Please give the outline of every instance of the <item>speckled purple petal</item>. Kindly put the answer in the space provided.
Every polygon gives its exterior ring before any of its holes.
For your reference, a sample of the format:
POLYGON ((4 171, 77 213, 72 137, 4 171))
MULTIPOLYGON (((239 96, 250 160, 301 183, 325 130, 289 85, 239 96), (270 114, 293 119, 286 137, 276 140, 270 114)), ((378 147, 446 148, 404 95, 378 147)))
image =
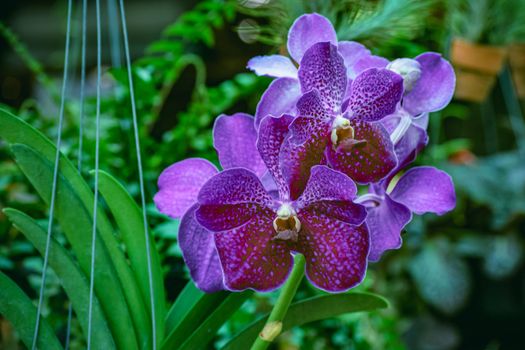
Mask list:
POLYGON ((224 274, 224 283, 227 289, 234 291, 249 289, 263 292, 276 289, 283 284, 290 272, 293 265, 293 260, 290 250, 288 241, 280 240, 274 240, 275 232, 272 223, 275 215, 271 210, 265 209, 244 225, 233 230, 215 234, 215 241, 224 274))
POLYGON ((364 207, 358 204, 353 203, 357 190, 355 183, 347 176, 342 173, 329 168, 323 165, 312 166, 310 178, 303 193, 296 203, 300 210, 307 210, 311 212, 345 222, 354 225, 358 225, 362 223, 366 216, 366 211, 364 207))
POLYGON ((222 168, 227 169, 235 167, 244 167, 252 171, 259 177, 263 175, 266 170, 264 163, 260 156, 256 146, 257 133, 254 126, 254 118, 248 114, 242 113, 237 113, 231 116, 225 115, 219 116, 215 121, 213 130, 214 146, 217 152, 222 168))
POLYGON ((347 81, 344 60, 338 52, 337 47, 327 42, 320 42, 315 44, 306 51, 302 59, 298 73, 299 80, 301 84, 301 89, 303 93, 313 90, 318 90, 324 107, 331 112, 340 112, 341 106, 346 90, 347 81))
POLYGON ((223 276, 218 254, 216 250, 213 233, 207 230, 196 221, 194 214, 198 205, 196 204, 189 209, 184 215, 181 221, 178 237, 178 242, 182 252, 184 260, 190 271, 190 274, 197 287, 208 293, 216 292, 220 290, 224 289, 223 280, 223 276))
POLYGON ((298 235, 297 250, 305 256, 306 264, 306 275, 313 285, 328 292, 340 292, 345 291, 359 284, 363 279, 366 271, 369 248, 369 235, 366 225, 355 226, 308 211, 304 211, 299 217, 302 227, 298 235))
POLYGON ((371 68, 358 75, 352 84, 350 96, 349 109, 353 117, 367 121, 377 121, 394 112, 403 94, 403 79, 400 75, 385 69, 381 69, 371 68))
POLYGON ((267 193, 262 184, 255 174, 243 168, 233 168, 222 172, 216 175, 206 182, 199 192, 198 201, 200 205, 196 212, 195 216, 199 223, 207 229, 214 232, 230 230, 245 223, 262 210, 262 208, 271 204, 272 200, 271 196, 267 193))
POLYGON ((174 218, 180 218, 197 200, 197 196, 203 184, 219 172, 217 168, 207 160, 199 158, 190 158, 174 164, 164 170, 159 177, 158 182, 159 191, 154 197, 154 201, 156 206, 160 212, 174 218))
POLYGON ((407 206, 413 212, 417 214, 422 214, 428 212, 432 212, 441 215, 451 210, 455 207, 456 201, 454 186, 451 177, 445 172, 433 167, 421 166, 412 168, 401 177, 390 195, 392 199, 407 206))
POLYGON ((370 254, 368 258, 371 261, 378 261, 386 250, 394 249, 398 249, 402 243, 401 232, 406 225, 411 220, 412 216, 410 210, 403 205, 390 199, 388 195, 384 195, 384 199, 380 202, 378 206, 368 208, 368 215, 366 219, 370 234, 370 254))
POLYGON ((302 15, 296 19, 289 31, 287 45, 289 54, 296 62, 300 62, 305 52, 314 44, 320 42, 329 42, 335 44, 337 43, 337 39, 335 31, 330 21, 326 18, 316 13, 302 15))
POLYGON ((280 78, 282 77, 297 78, 297 69, 289 58, 281 55, 271 55, 267 56, 260 56, 254 57, 248 61, 247 68, 251 70, 260 76, 267 76, 280 78))
POLYGON ((403 99, 403 106, 406 110, 415 115, 425 112, 431 112, 439 110, 445 107, 451 101, 455 87, 455 74, 453 69, 449 62, 442 58, 440 54, 432 52, 427 52, 414 58, 421 64, 421 76, 412 89, 403 99))
POLYGON ((313 90, 301 96, 297 103, 298 116, 316 119, 330 124, 333 118, 326 110, 323 105, 320 94, 317 90, 313 90))
POLYGON ((259 133, 257 141, 257 148, 268 170, 273 177, 277 186, 279 192, 283 198, 288 197, 289 190, 281 170, 279 156, 284 141, 289 132, 288 127, 294 118, 289 115, 285 114, 280 117, 267 116, 262 121, 259 128, 259 133))
POLYGON ((262 96, 256 108, 255 121, 256 128, 258 128, 262 119, 268 115, 279 116, 286 113, 295 114, 296 104, 301 95, 300 85, 298 79, 284 78, 279 78, 272 82, 262 96))
POLYGON ((327 149, 327 155, 329 163, 333 168, 344 173, 357 182, 363 184, 373 182, 377 182, 383 178, 396 166, 397 162, 393 146, 388 133, 382 125, 378 123, 369 123, 354 119, 350 121, 355 133, 355 139, 347 142, 343 141, 335 149, 331 143, 327 149), (356 140, 365 142, 359 142, 355 143, 356 140))
POLYGON ((385 68, 389 64, 388 60, 382 57, 373 55, 368 55, 361 58, 354 64, 353 69, 354 76, 350 75, 349 78, 355 79, 355 77, 366 70, 371 68, 375 68, 380 69, 385 68))
MULTIPOLYGON (((354 79, 358 74, 354 69, 357 63, 362 59, 371 56, 370 51, 363 45, 359 43, 351 41, 342 41, 338 43, 338 51, 344 59, 345 66, 347 70, 347 77, 354 79)), ((382 68, 386 66, 381 67, 382 68)))

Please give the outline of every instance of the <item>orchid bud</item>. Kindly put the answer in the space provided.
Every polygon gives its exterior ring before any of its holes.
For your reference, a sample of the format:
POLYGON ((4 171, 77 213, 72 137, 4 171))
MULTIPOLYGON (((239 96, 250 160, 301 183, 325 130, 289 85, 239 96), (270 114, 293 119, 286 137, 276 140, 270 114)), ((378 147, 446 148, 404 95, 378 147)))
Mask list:
POLYGON ((393 61, 386 68, 402 76, 403 80, 403 85, 406 92, 410 92, 413 88, 416 83, 419 79, 421 75, 421 67, 418 61, 413 59, 405 58, 401 58, 393 61))

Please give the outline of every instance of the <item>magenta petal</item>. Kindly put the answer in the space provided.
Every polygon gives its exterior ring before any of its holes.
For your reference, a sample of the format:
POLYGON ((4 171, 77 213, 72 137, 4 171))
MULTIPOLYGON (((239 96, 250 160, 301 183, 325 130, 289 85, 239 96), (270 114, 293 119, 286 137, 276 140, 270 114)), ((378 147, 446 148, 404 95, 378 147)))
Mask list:
POLYGON ((398 103, 403 95, 403 78, 399 75, 386 69, 381 69, 371 68, 358 75, 352 84, 351 89, 349 107, 353 117, 368 121, 377 121, 394 112, 398 103))
POLYGON ((293 78, 297 78, 297 69, 289 58, 281 55, 270 55, 268 56, 260 56, 254 57, 248 61, 247 68, 253 71, 260 76, 264 75, 279 78, 284 77, 293 78))
POLYGON ((381 69, 382 68, 386 68, 390 61, 382 57, 373 55, 368 55, 361 58, 354 64, 353 69, 354 76, 351 75, 348 77, 353 79, 358 75, 368 69, 373 68, 381 69))
POLYGON ((198 205, 194 205, 186 212, 181 221, 178 238, 179 245, 182 251, 184 260, 190 271, 190 274, 197 287, 208 293, 215 292, 224 289, 223 282, 223 276, 218 254, 216 250, 213 233, 207 230, 196 221, 194 214, 198 205))
POLYGON ((340 108, 346 91, 347 80, 344 60, 338 52, 337 47, 327 42, 319 42, 310 47, 302 58, 298 74, 302 92, 305 93, 315 89, 318 90, 323 104, 328 111, 335 112, 340 112, 340 108))
MULTIPOLYGON (((358 73, 354 69, 357 63, 362 59, 370 56, 370 51, 363 45, 359 43, 351 41, 342 41, 338 43, 338 50, 344 60, 345 65, 347 70, 347 77, 352 79, 356 77, 358 73)), ((386 64, 384 66, 379 68, 385 68, 386 64)), ((371 68, 370 66, 366 68, 371 68)))
POLYGON ((254 118, 248 114, 242 113, 237 113, 231 116, 225 115, 221 115, 216 119, 213 130, 214 146, 217 152, 222 168, 227 169, 235 167, 244 167, 252 171, 259 177, 263 175, 266 170, 264 163, 257 150, 256 145, 257 133, 254 126, 254 118))
POLYGON ((308 211, 304 211, 299 217, 302 227, 298 235, 297 250, 305 256, 306 262, 306 275, 313 285, 328 292, 340 292, 345 291, 359 284, 363 279, 366 271, 369 248, 369 235, 366 225, 355 226, 308 211))
POLYGON ((416 214, 422 214, 428 212, 432 212, 441 215, 451 210, 455 207, 456 199, 454 187, 451 177, 446 173, 433 167, 424 166, 411 169, 402 176, 394 188, 390 195, 393 200, 403 204, 416 214))
POLYGON ((427 52, 414 58, 421 64, 421 76, 412 89, 403 99, 403 107, 413 115, 417 115, 424 112, 431 112, 439 110, 445 107, 451 101, 455 87, 455 74, 453 69, 449 62, 442 58, 440 54, 432 52, 427 52))
POLYGON ((335 31, 330 21, 326 18, 316 13, 311 14, 305 14, 296 19, 289 31, 287 44, 288 50, 291 56, 296 62, 300 62, 305 52, 314 44, 320 42, 329 42, 335 44, 337 43, 337 39, 335 31))
POLYGON ((195 216, 199 223, 207 229, 215 232, 229 230, 244 224, 265 207, 271 205, 272 199, 255 174, 243 168, 233 168, 222 172, 216 175, 206 182, 199 192, 198 201, 200 205, 196 212, 195 216))
POLYGON ((273 177, 279 191, 283 197, 287 197, 289 192, 288 187, 281 171, 279 156, 284 141, 289 131, 288 128, 294 117, 285 114, 278 118, 270 116, 265 117, 262 121, 259 128, 259 135, 257 141, 257 147, 262 158, 268 170, 273 177))
POLYGON ((262 96, 257 106, 255 116, 255 124, 257 129, 262 119, 268 115, 279 116, 286 113, 290 113, 294 114, 296 104, 301 95, 300 85, 298 79, 284 78, 279 78, 272 82, 262 96))
POLYGON ((224 274, 224 282, 227 288, 234 291, 253 289, 257 291, 269 291, 277 288, 284 283, 292 268, 293 260, 287 241, 273 239, 275 232, 272 224, 274 217, 273 211, 265 209, 242 226, 230 231, 215 234, 215 241, 224 274))
POLYGON ((366 220, 369 229, 371 242, 369 260, 372 261, 378 261, 384 252, 391 249, 398 249, 402 245, 401 232, 407 223, 411 221, 412 215, 410 210, 403 205, 392 200, 385 194, 383 199, 377 207, 372 207, 368 208, 368 214, 366 220))
POLYGON ((331 143, 327 149, 327 156, 329 162, 333 168, 344 173, 357 182, 363 184, 373 182, 377 182, 383 178, 396 166, 397 162, 393 146, 388 133, 382 125, 378 123, 369 123, 354 119, 350 121, 355 133, 355 139, 350 142, 343 140, 339 146, 335 150, 331 143))
POLYGON ((158 180, 158 184, 159 190, 154 197, 154 201, 156 206, 160 212, 174 218, 180 218, 197 200, 197 196, 203 184, 219 172, 217 168, 207 160, 198 158, 191 158, 178 162, 165 169, 161 174, 158 180))

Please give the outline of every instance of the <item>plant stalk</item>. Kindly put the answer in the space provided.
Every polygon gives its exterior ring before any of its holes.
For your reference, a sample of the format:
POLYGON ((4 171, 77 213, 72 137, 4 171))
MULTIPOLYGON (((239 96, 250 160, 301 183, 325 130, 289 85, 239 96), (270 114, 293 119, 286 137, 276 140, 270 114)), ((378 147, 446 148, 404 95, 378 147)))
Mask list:
POLYGON ((304 275, 305 260, 303 255, 297 254, 294 259, 294 267, 288 279, 285 283, 277 300, 263 329, 259 334, 252 346, 250 350, 265 350, 277 336, 281 333, 283 320, 294 297, 301 281, 304 275))

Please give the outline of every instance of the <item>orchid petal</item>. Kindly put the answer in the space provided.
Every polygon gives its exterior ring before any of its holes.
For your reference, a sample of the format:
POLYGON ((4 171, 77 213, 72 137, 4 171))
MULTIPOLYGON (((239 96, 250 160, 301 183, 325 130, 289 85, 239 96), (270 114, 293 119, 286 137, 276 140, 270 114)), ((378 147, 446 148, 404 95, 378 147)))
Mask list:
POLYGON ((368 208, 368 214, 366 220, 369 230, 371 243, 370 250, 369 261, 378 261, 384 252, 387 250, 400 248, 402 243, 401 232, 408 222, 410 222, 412 215, 409 209, 405 206, 392 200, 385 194, 383 200, 375 207, 368 208))
POLYGON ((395 201, 403 204, 416 214, 422 214, 428 212, 432 212, 441 215, 451 210, 455 207, 456 199, 454 187, 451 177, 446 173, 433 167, 424 166, 411 169, 402 176, 395 186, 390 196, 395 201))
POLYGON ((327 42, 319 42, 310 47, 306 52, 302 58, 298 74, 302 92, 305 93, 314 89, 318 90, 323 104, 328 111, 339 112, 346 90, 347 81, 344 60, 338 52, 337 47, 327 42))
POLYGON ((272 200, 271 196, 267 193, 262 184, 255 174, 243 168, 232 168, 224 171, 216 175, 206 182, 201 189, 198 196, 198 201, 200 205, 196 212, 195 216, 199 223, 207 229, 214 232, 230 230, 245 223, 262 210, 262 208, 271 204, 272 200))
POLYGON ((330 292, 340 292, 345 291, 359 284, 363 279, 366 271, 369 248, 369 235, 366 225, 354 226, 322 215, 318 215, 314 212, 306 211, 299 216, 302 226, 298 236, 297 251, 305 255, 306 265, 306 275, 312 284, 321 289, 330 292))
MULTIPOLYGON (((371 55, 369 50, 363 45, 359 43, 351 41, 340 41, 338 44, 338 51, 344 60, 345 66, 347 70, 347 77, 352 79, 356 77, 358 73, 355 72, 354 67, 361 59, 369 57, 371 55)), ((379 68, 384 68, 386 65, 383 66, 379 68)), ((370 66, 366 68, 371 68, 370 66)))
POLYGON ((208 293, 219 291, 224 289, 223 280, 223 276, 218 254, 216 250, 213 233, 207 230, 198 223, 195 218, 195 211, 199 205, 194 205, 186 212, 181 221, 178 237, 178 242, 182 251, 184 260, 190 271, 190 274, 197 287, 208 293))
POLYGON ((354 131, 354 139, 341 141, 341 143, 335 147, 331 146, 327 148, 327 155, 330 165, 335 169, 342 172, 347 175, 355 181, 362 184, 373 182, 377 182, 383 178, 396 166, 397 162, 392 142, 388 133, 382 125, 377 123, 369 123, 354 119, 349 121, 354 131))
POLYGON ((229 290, 236 291, 251 289, 262 292, 276 289, 283 284, 290 272, 293 265, 293 259, 288 246, 288 241, 273 239, 275 232, 272 223, 275 216, 271 210, 264 209, 244 225, 230 231, 215 234, 215 242, 224 274, 224 284, 229 290))
POLYGON ((213 130, 214 146, 217 152, 222 168, 227 169, 235 167, 244 167, 252 171, 258 176, 262 176, 266 170, 264 163, 257 150, 256 145, 257 133, 254 126, 254 118, 248 114, 242 113, 237 113, 231 116, 225 115, 221 115, 216 119, 213 130))
POLYGON ((442 58, 440 54, 432 52, 427 52, 414 58, 421 64, 421 76, 412 89, 403 99, 403 107, 413 115, 417 115, 424 112, 433 112, 444 108, 452 99, 455 87, 455 74, 453 69, 449 62, 442 58))
POLYGON ((287 45, 289 54, 296 62, 300 62, 305 52, 314 44, 320 42, 329 42, 333 44, 337 44, 337 37, 334 29, 330 21, 326 18, 316 13, 311 14, 305 14, 296 19, 289 31, 287 45))
POLYGON ((350 95, 349 109, 354 117, 367 121, 377 121, 394 112, 398 103, 403 95, 403 78, 399 75, 386 69, 381 69, 371 68, 358 75, 352 84, 350 95))
POLYGON ((175 163, 163 171, 158 180, 159 191, 154 197, 154 201, 156 206, 160 212, 174 218, 180 218, 197 200, 197 196, 203 184, 219 172, 217 168, 207 160, 199 158, 191 158, 175 163))
POLYGON ((280 116, 286 113, 290 113, 294 114, 296 104, 301 95, 300 85, 298 79, 284 78, 279 78, 272 82, 262 96, 257 106, 255 116, 255 125, 257 129, 260 123, 264 117, 269 116, 267 115, 280 116))
POLYGON ((353 67, 353 73, 355 74, 348 77, 353 79, 366 70, 371 68, 375 68, 379 69, 386 68, 390 61, 382 57, 373 55, 368 55, 361 58, 355 63, 353 67))
POLYGON ((280 78, 282 77, 293 78, 297 78, 297 69, 289 58, 285 56, 279 55, 270 55, 268 56, 259 56, 251 58, 248 62, 247 67, 249 69, 256 73, 259 76, 267 76, 280 78))

